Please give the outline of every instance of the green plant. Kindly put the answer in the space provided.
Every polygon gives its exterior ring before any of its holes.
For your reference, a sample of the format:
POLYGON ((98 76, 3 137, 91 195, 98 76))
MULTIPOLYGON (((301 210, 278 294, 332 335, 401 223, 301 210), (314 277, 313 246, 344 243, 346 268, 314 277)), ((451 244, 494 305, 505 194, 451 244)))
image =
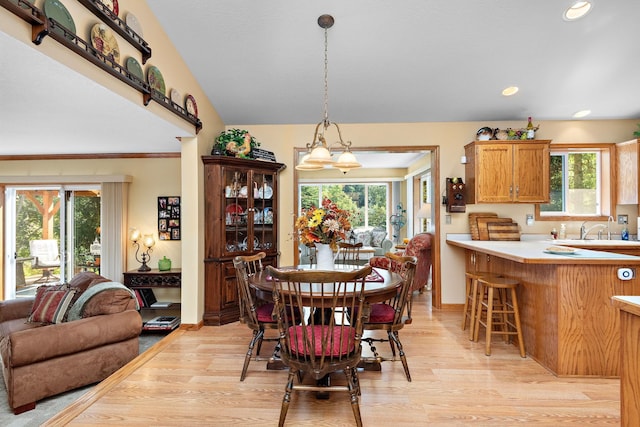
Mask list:
POLYGON ((220 133, 220 134, 215 140, 214 147, 214 151, 218 151, 222 154, 230 156, 245 158, 250 158, 250 151, 254 148, 260 146, 260 143, 246 130, 234 129, 230 129, 220 133), (249 135, 249 145, 245 140, 247 135, 249 135))
POLYGON ((636 131, 632 134, 636 137, 639 137, 640 139, 640 122, 638 125, 639 130, 636 131))

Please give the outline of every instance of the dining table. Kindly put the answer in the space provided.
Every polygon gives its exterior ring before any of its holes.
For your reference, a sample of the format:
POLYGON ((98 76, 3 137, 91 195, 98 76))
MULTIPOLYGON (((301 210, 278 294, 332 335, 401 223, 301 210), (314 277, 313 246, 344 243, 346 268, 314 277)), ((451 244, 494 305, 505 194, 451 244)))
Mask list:
MULTIPOLYGON (((399 274, 385 269, 373 267, 372 272, 365 280, 364 299, 366 304, 372 304, 387 301, 393 298, 397 293, 403 279, 399 274)), ((274 283, 266 270, 258 272, 249 278, 249 284, 255 291, 257 297, 265 301, 273 301, 273 294, 274 283)), ((380 362, 374 358, 370 360, 365 358, 360 365, 366 370, 381 371, 380 362)), ((293 266, 277 267, 282 270, 311 270, 316 269, 316 265, 303 264, 293 266)), ((363 266, 354 265, 334 264, 334 270, 339 271, 350 271, 362 268, 363 266)), ((278 360, 268 362, 267 369, 270 370, 283 369, 284 365, 278 360)), ((314 286, 314 284, 308 284, 308 286, 314 286)))

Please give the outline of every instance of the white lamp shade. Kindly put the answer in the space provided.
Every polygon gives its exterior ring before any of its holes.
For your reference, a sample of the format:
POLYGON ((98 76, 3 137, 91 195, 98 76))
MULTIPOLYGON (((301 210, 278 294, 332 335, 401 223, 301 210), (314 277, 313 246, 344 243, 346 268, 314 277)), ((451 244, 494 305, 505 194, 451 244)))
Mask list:
POLYGON ((354 154, 349 151, 345 151, 338 157, 338 161, 332 166, 339 169, 344 172, 348 170, 359 168, 362 166, 357 160, 354 154))
POLYGON ((330 151, 326 147, 322 146, 316 146, 312 151, 309 157, 306 161, 306 163, 327 164, 331 164, 335 162, 332 158, 330 151))
POLYGON ((309 163, 308 160, 310 156, 309 152, 303 156, 299 163, 295 168, 298 170, 318 170, 323 169, 323 168, 322 164, 318 163, 309 163))
POLYGON ((132 241, 136 242, 137 241, 140 239, 141 235, 140 231, 134 228, 130 229, 129 239, 132 241))
POLYGON ((417 218, 431 218, 431 204, 429 203, 423 203, 421 207, 417 214, 417 218))
POLYGON ((143 243, 145 247, 150 248, 154 246, 155 245, 155 241, 152 235, 150 234, 146 234, 143 239, 143 243))

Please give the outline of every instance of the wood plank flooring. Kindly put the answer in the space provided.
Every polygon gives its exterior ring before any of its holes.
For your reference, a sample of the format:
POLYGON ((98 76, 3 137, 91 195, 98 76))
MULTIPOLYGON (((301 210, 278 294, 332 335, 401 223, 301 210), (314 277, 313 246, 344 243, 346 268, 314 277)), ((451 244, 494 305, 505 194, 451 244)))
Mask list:
MULTIPOLYGON (((362 389, 360 404, 364 426, 412 426, 419 425, 442 426, 510 426, 522 424, 546 426, 570 425, 581 426, 620 425, 619 379, 557 378, 530 358, 521 358, 516 347, 496 340, 492 344, 492 356, 485 356, 483 338, 477 343, 468 341, 468 332, 460 330, 461 312, 431 310, 429 292, 414 298, 414 322, 399 332, 407 354, 413 382, 407 382, 400 362, 383 362, 382 372, 361 371, 359 375, 362 389)), ((94 389, 44 425, 99 426, 214 426, 273 426, 277 423, 287 375, 286 371, 266 371, 266 361, 252 361, 245 382, 238 381, 251 332, 243 325, 237 323, 220 327, 204 327, 198 331, 177 331, 94 389)), ((355 426, 347 393, 333 392, 329 400, 317 400, 312 392, 296 392, 293 397, 287 418, 287 426, 355 426)), ((386 355, 391 354, 387 344, 378 344, 378 351, 386 355)), ((269 355, 273 344, 265 343, 261 355, 269 355)), ((341 381, 340 376, 333 376, 334 383, 341 381)))

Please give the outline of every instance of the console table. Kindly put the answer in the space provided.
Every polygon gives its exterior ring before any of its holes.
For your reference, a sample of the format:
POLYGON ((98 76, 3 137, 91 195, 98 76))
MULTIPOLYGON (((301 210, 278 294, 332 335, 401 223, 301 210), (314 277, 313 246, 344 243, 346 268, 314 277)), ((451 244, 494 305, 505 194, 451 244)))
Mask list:
POLYGON ((178 268, 167 271, 160 271, 157 269, 145 272, 134 270, 123 273, 124 277, 124 285, 132 289, 139 288, 165 287, 180 288, 181 286, 181 269, 178 268))

